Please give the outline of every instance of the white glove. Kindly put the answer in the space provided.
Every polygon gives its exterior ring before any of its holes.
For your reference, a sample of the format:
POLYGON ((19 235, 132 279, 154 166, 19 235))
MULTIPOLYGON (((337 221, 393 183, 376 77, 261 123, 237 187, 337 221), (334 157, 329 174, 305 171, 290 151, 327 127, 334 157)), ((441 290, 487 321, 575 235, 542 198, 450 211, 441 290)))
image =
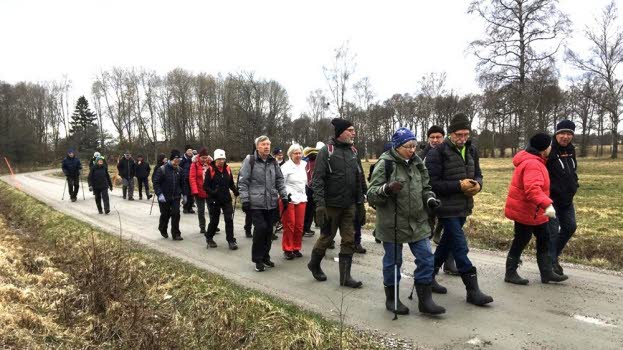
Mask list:
POLYGON ((555 218, 556 216, 556 212, 553 206, 553 205, 550 204, 545 210, 544 215, 549 217, 550 218, 555 218))
POLYGON ((158 197, 158 201, 162 203, 165 203, 166 201, 165 196, 162 194, 161 193, 158 197))

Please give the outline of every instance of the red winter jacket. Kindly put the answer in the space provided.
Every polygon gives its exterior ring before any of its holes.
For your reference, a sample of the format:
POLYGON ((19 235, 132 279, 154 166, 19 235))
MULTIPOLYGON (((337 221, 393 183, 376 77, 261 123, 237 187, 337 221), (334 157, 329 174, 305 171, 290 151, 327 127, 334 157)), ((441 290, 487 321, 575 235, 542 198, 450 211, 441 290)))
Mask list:
POLYGON ((207 194, 204 189, 204 179, 205 175, 204 171, 203 166, 199 160, 192 163, 190 167, 189 177, 189 181, 192 195, 197 196, 201 198, 207 198, 207 194))
POLYGON ((548 222, 549 218, 543 215, 546 207, 553 203, 549 196, 550 194, 550 182, 548 172, 546 166, 546 160, 537 155, 522 150, 513 157, 513 164, 515 167, 511 181, 505 207, 505 216, 510 219, 525 225, 536 226, 548 222))

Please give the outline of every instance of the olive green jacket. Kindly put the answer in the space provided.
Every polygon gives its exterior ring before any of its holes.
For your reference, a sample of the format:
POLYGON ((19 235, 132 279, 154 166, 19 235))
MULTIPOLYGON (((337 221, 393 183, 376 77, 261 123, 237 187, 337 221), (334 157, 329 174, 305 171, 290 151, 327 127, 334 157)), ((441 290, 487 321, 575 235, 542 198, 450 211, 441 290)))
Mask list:
POLYGON ((382 154, 374 168, 367 196, 369 203, 376 207, 376 238, 385 242, 410 243, 418 241, 429 237, 430 233, 426 203, 430 198, 436 198, 429 183, 429 177, 427 169, 421 159, 416 154, 408 161, 401 158, 393 148, 382 154), (403 184, 402 190, 396 196, 385 194, 384 189, 386 182, 385 161, 393 161, 393 170, 388 182, 398 181, 403 184), (395 233, 395 221, 397 221, 397 230, 395 233))

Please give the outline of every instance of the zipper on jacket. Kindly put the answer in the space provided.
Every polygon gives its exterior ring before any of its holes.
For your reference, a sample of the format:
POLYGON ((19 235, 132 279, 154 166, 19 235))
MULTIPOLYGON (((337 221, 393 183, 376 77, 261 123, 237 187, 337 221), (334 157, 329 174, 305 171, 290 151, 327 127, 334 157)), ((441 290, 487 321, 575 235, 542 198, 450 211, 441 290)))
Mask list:
POLYGON ((535 216, 534 214, 534 219, 536 219, 538 214, 539 208, 538 204, 536 207, 535 216))

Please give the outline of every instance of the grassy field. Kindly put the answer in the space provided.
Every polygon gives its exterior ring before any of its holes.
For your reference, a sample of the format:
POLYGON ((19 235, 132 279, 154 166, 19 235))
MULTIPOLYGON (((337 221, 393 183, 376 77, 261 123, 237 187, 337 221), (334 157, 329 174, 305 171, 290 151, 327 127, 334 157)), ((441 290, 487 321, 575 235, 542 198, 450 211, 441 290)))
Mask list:
POLYGON ((0 181, 0 307, 0 348, 21 349, 288 349, 382 349, 381 337, 353 330, 270 296, 241 287, 218 275, 206 272, 189 264, 101 232, 86 224, 56 211, 0 181))

